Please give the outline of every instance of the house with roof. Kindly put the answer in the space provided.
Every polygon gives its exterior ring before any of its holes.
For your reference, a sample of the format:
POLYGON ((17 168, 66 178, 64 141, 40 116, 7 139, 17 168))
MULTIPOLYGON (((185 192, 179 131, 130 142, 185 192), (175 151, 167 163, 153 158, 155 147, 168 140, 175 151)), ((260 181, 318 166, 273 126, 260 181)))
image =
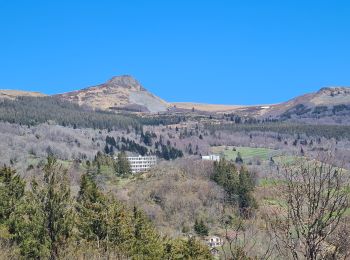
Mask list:
POLYGON ((218 237, 220 236, 212 235, 214 236, 208 236, 206 239, 207 245, 211 248, 215 248, 221 246, 222 246, 223 242, 222 238, 218 237))

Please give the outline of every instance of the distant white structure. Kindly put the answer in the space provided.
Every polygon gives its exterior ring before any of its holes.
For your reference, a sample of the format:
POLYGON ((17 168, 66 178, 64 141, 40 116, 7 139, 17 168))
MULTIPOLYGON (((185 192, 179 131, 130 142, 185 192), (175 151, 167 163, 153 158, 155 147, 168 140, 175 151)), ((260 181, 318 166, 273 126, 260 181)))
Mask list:
POLYGON ((220 156, 218 155, 211 154, 213 155, 202 156, 202 160, 219 161, 220 161, 220 156))
POLYGON ((147 171, 149 169, 157 163, 157 159, 156 156, 137 156, 133 157, 127 157, 131 167, 132 173, 135 173, 147 171))
POLYGON ((223 244, 223 240, 218 236, 210 236, 206 238, 206 241, 209 247, 211 248, 215 248, 221 246, 223 244))

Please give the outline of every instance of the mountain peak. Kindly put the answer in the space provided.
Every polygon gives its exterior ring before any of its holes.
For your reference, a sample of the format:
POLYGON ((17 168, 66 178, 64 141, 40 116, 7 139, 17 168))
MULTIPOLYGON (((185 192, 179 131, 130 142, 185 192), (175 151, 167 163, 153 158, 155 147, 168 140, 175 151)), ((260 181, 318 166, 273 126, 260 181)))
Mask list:
POLYGON ((324 87, 320 89, 317 93, 318 94, 328 95, 331 96, 342 95, 346 95, 350 94, 350 88, 348 87, 343 87, 335 86, 333 87, 324 87))
POLYGON ((84 89, 57 95, 60 98, 83 105, 106 110, 123 110, 139 112, 159 112, 166 111, 168 107, 167 102, 152 94, 142 87, 140 83, 136 79, 129 75, 123 75, 121 76, 115 76, 106 82, 99 85, 85 88, 84 89))
POLYGON ((121 76, 115 76, 113 77, 104 84, 110 87, 120 87, 130 89, 135 89, 140 91, 144 91, 147 89, 144 89, 138 81, 133 77, 129 75, 123 75, 121 76))

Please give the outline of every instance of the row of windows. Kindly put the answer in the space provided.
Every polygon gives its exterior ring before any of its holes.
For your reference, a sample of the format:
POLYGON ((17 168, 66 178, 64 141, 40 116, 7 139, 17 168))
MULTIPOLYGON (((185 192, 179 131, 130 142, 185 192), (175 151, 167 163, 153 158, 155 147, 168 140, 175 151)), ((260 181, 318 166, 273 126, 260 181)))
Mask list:
POLYGON ((128 157, 128 160, 156 160, 156 157, 128 157))
POLYGON ((154 164, 157 162, 155 161, 130 161, 129 160, 130 164, 135 164, 146 163, 150 163, 154 164))
POLYGON ((155 164, 155 162, 147 162, 141 161, 139 162, 130 162, 131 165, 146 164, 155 164))

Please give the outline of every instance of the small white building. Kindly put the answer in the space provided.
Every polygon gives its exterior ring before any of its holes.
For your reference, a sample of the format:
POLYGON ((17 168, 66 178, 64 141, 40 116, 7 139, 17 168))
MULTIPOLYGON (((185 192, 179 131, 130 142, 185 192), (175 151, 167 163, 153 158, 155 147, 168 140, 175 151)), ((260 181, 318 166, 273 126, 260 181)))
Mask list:
POLYGON ((156 156, 136 156, 132 157, 127 157, 131 167, 132 173, 135 173, 147 171, 149 169, 157 163, 157 159, 156 156))
POLYGON ((220 156, 218 155, 211 154, 213 155, 202 156, 202 160, 219 161, 220 161, 220 156))
POLYGON ((222 246, 223 242, 223 240, 218 236, 210 236, 206 238, 206 241, 209 247, 211 248, 215 248, 221 246, 222 246))

